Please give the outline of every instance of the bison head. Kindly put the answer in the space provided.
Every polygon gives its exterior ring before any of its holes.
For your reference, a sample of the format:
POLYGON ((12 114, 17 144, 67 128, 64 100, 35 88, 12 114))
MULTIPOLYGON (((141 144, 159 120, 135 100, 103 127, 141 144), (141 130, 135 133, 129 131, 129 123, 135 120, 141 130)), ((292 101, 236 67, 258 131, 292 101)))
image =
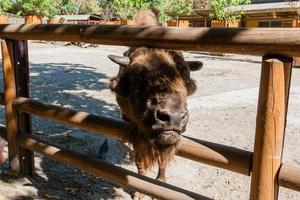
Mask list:
POLYGON ((179 141, 181 133, 185 131, 189 116, 187 108, 187 96, 192 94, 196 89, 195 81, 190 78, 190 70, 201 69, 202 62, 189 62, 185 61, 181 52, 146 48, 133 48, 126 52, 124 57, 110 55, 109 58, 114 62, 120 65, 120 70, 118 76, 112 79, 110 83, 110 89, 116 93, 118 105, 120 106, 124 120, 135 125, 138 129, 138 135, 134 137, 141 137, 149 139, 154 142, 157 146, 167 146, 175 144, 179 141))

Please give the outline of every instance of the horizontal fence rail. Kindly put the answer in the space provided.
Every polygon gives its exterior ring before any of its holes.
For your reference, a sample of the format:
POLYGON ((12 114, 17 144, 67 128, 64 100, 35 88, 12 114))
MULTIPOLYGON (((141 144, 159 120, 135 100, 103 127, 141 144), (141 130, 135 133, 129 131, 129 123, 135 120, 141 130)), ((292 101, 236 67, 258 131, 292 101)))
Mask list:
MULTIPOLYGON (((84 129, 102 135, 116 139, 122 140, 123 132, 127 130, 128 125, 124 121, 114 120, 109 118, 101 117, 84 112, 79 112, 68 109, 42 103, 28 99, 29 98, 18 97, 13 104, 14 108, 20 111, 47 119, 51 120, 78 128, 84 129)), ((196 161, 219 167, 239 173, 246 175, 250 175, 252 159, 252 152, 209 142, 186 137, 183 137, 180 143, 179 143, 177 155, 196 161)))
POLYGON ((175 200, 190 200, 194 199, 201 200, 210 200, 212 199, 203 196, 165 183, 158 181, 152 179, 144 176, 139 175, 135 173, 117 166, 98 160, 89 157, 69 150, 57 148, 57 147, 46 144, 31 138, 29 138, 24 135, 19 135, 17 138, 17 143, 23 148, 43 154, 65 164, 70 165, 85 171, 93 175, 102 177, 115 183, 117 183, 153 197, 166 200, 170 199, 175 200))
POLYGON ((183 136, 178 146, 177 155, 193 160, 236 172, 242 174, 252 176, 250 195, 250 199, 277 199, 279 185, 300 192, 300 169, 281 163, 282 148, 284 139, 286 114, 290 87, 290 80, 292 68, 292 57, 300 57, 300 28, 275 28, 271 29, 255 28, 177 28, 115 25, 73 25, 58 24, 54 25, 0 25, 0 39, 4 39, 2 43, 5 94, 0 93, 0 103, 5 105, 7 113, 7 129, 0 126, 0 135, 8 140, 10 168, 23 173, 30 174, 30 166, 34 166, 33 157, 24 157, 26 152, 31 155, 35 151, 66 164, 76 167, 92 174, 160 199, 210 199, 201 195, 164 183, 159 182, 113 165, 72 151, 53 146, 37 140, 24 133, 30 133, 30 129, 23 129, 31 126, 30 115, 33 115, 74 127, 86 130, 122 141, 124 132, 130 128, 128 124, 122 121, 94 115, 51 105, 32 100, 27 95, 19 92, 27 91, 28 83, 23 81, 23 75, 29 76, 27 46, 27 40, 64 41, 83 42, 99 44, 137 47, 141 46, 179 50, 188 50, 223 53, 233 53, 263 56, 258 107, 254 153, 240 149, 183 136), (273 131, 275 126, 277 131, 273 131))
POLYGON ((290 166, 292 165, 283 164, 279 172, 279 185, 283 187, 289 188, 290 189, 295 190, 300 192, 300 168, 298 167, 290 166))
MULTIPOLYGON (((70 150, 64 149, 49 145, 29 137, 25 134, 17 136, 17 142, 20 146, 29 150, 34 151, 58 161, 68 165, 73 166, 79 169, 87 172, 93 175, 104 178, 115 183, 125 186, 150 196, 155 197, 161 199, 187 200, 191 199, 204 200, 211 200, 211 199, 195 193, 188 191, 169 184, 165 183, 143 176, 122 168, 97 159, 90 158, 87 156, 70 150)), ((0 136, 6 140, 6 127, 0 127, 0 136)))
POLYGON ((171 49, 231 53, 256 55, 277 54, 288 56, 300 56, 300 28, 208 28, 183 28, 157 27, 136 26, 116 25, 68 25, 64 24, 40 25, 32 24, 34 25, 0 25, 0 38, 5 38, 19 40, 35 40, 58 41, 72 41, 112 45, 133 46, 146 46, 150 47, 171 49))
MULTIPOLYGON (((279 178, 278 178, 280 186, 300 192, 300 168, 286 164, 282 164, 282 165, 279 172, 279 178)), ((30 138, 27 138, 23 136, 21 140, 19 137, 19 142, 26 143, 23 141, 34 141, 37 145, 38 143, 39 142, 35 140, 30 138)), ((5 139, 6 139, 6 131, 5 127, 0 127, 0 136, 5 139)), ((42 144, 43 146, 47 146, 47 144, 39 143, 42 144)), ((45 155, 45 153, 37 151, 38 152, 45 155)), ((49 144, 48 147, 51 147, 49 144)))

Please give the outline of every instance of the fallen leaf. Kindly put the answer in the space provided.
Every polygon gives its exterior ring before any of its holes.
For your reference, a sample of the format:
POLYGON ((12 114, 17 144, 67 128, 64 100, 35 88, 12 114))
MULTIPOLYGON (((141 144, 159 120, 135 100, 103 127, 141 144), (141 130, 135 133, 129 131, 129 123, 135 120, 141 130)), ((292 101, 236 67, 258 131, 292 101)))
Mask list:
POLYGON ((52 195, 46 192, 44 192, 43 195, 45 198, 50 199, 58 199, 58 197, 54 195, 52 195))
POLYGON ((11 183, 9 183, 10 186, 16 189, 17 189, 17 186, 15 184, 11 183))

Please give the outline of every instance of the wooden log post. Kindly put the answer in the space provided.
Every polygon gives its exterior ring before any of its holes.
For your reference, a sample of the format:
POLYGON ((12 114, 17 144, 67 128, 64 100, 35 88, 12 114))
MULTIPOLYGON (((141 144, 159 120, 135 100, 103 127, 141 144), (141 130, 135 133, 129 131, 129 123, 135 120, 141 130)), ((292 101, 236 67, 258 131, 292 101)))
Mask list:
POLYGON ((275 200, 278 196, 278 175, 281 164, 285 130, 287 109, 290 83, 291 71, 293 59, 289 58, 276 56, 274 57, 270 57, 264 56, 262 66, 260 84, 258 107, 257 113, 255 142, 252 169, 252 174, 250 198, 252 200, 275 200))
POLYGON ((34 159, 33 152, 27 150, 19 147, 16 142, 16 136, 20 133, 31 133, 31 118, 29 114, 23 113, 19 113, 13 109, 13 101, 17 96, 30 97, 29 86, 29 74, 28 51, 27 41, 21 41, 9 40, 5 39, 7 40, 2 40, 2 48, 3 70, 3 75, 5 91, 5 105, 6 115, 7 137, 8 144, 9 156, 10 169, 15 172, 20 173, 24 175, 33 175, 34 171, 34 159))
MULTIPOLYGON (((30 98, 29 75, 29 70, 28 49, 28 45, 27 41, 14 41, 14 60, 15 72, 17 92, 17 96, 25 97, 30 98)), ((21 153, 22 157, 21 162, 21 171, 23 175, 34 175, 34 156, 33 152, 23 148, 20 148, 21 153)), ((18 123, 19 133, 31 134, 32 130, 32 126, 31 115, 26 113, 19 112, 17 113, 18 119, 18 123)))

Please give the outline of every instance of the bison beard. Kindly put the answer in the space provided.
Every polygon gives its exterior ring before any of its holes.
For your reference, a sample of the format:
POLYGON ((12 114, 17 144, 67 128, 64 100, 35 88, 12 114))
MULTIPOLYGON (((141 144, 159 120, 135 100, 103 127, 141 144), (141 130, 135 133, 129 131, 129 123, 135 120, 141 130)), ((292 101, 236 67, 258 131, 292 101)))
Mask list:
MULTIPOLYGON (((180 140, 181 134, 185 131, 189 116, 186 103, 187 96, 192 94, 196 89, 195 81, 190 78, 190 71, 201 69, 202 62, 189 62, 185 61, 182 53, 177 51, 166 50, 142 47, 138 48, 131 48, 125 53, 123 57, 111 55, 109 57, 112 61, 120 65, 119 72, 117 76, 111 79, 110 84, 110 90, 116 93, 116 99, 122 113, 122 118, 131 125, 123 136, 124 141, 131 143, 134 149, 135 159, 139 174, 145 175, 147 170, 154 166, 152 165, 158 164, 159 168, 157 179, 165 182, 165 168, 175 155, 177 146, 180 140)), ((135 20, 136 25, 158 26, 158 11, 154 9, 147 9, 139 12, 135 20)))

